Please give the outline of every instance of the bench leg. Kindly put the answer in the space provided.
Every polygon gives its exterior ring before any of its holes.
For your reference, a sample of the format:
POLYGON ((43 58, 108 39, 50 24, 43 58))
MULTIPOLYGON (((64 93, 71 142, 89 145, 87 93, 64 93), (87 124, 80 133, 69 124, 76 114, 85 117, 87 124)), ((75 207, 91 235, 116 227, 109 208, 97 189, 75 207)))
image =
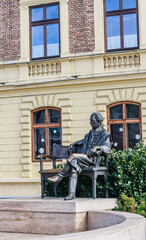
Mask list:
POLYGON ((41 197, 43 200, 44 196, 44 178, 42 173, 41 175, 41 197))
POLYGON ((57 193, 58 183, 54 183, 54 189, 55 197, 57 197, 57 193))
MULTIPOLYGON (((106 197, 107 198, 109 198, 109 193, 107 188, 105 189, 106 197)), ((107 184, 107 174, 104 175, 105 185, 107 184)))
POLYGON ((92 189, 93 195, 93 199, 96 199, 96 183, 97 177, 94 175, 93 174, 92 181, 92 189))

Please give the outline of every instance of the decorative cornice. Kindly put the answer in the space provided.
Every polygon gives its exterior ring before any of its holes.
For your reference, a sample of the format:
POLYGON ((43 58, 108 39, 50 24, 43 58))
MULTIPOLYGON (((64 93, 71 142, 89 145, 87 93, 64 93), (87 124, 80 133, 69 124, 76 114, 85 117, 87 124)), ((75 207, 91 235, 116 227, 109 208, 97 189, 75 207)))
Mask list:
POLYGON ((60 2, 60 4, 65 4, 69 2, 69 0, 20 0, 20 7, 30 6, 43 4, 55 2, 60 2))

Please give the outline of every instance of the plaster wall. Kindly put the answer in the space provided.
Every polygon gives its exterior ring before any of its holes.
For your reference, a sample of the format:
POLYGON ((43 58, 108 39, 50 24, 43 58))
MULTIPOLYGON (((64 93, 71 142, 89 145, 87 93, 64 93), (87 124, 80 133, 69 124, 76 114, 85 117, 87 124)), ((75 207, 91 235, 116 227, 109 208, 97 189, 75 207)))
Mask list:
MULTIPOLYGON (((104 25, 103 0, 94 0, 94 40, 95 46, 92 52, 69 53, 69 0, 59 0, 60 6, 60 20, 61 56, 57 59, 47 59, 43 61, 30 61, 29 36, 29 6, 39 5, 41 0, 20 0, 20 37, 21 47, 19 60, 0 62, 0 196, 37 196, 40 194, 39 163, 32 161, 31 111, 40 107, 47 106, 52 106, 61 108, 62 112, 62 143, 67 145, 72 142, 83 138, 86 133, 90 130, 89 118, 91 113, 95 111, 101 112, 104 118, 104 124, 107 128, 107 105, 120 101, 133 101, 141 104, 142 129, 142 138, 146 143, 146 29, 144 25, 146 21, 146 0, 138 0, 139 32, 140 44, 139 49, 132 51, 105 53, 104 44, 104 25)), ((42 0, 42 4, 54 2, 54 0, 42 0)), ((51 161, 46 167, 52 167, 51 161)))
MULTIPOLYGON (((3 92, 0 98, 0 174, 0 189, 1 187, 0 196, 37 196, 40 194, 39 167, 39 162, 32 162, 31 127, 31 111, 40 107, 49 106, 60 107, 62 110, 62 144, 69 145, 70 143, 83 138, 86 133, 90 130, 89 118, 92 112, 99 111, 103 115, 105 128, 107 128, 107 105, 119 101, 132 101, 141 103, 142 129, 142 138, 146 143, 146 90, 145 79, 141 79, 139 82, 130 80, 120 81, 116 83, 110 82, 105 85, 104 83, 92 83, 76 84, 60 86, 45 86, 47 87, 38 86, 30 87, 3 92)), ((52 167, 52 163, 48 162, 45 167, 50 169, 52 167)))

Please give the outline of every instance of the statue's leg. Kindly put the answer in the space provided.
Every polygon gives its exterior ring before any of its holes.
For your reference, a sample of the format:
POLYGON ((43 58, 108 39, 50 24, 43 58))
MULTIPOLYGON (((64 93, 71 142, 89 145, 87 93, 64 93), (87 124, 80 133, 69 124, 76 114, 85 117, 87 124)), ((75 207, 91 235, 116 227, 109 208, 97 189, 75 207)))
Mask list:
POLYGON ((47 178, 48 181, 53 182, 59 182, 64 178, 66 174, 68 174, 71 168, 71 166, 69 162, 67 162, 63 169, 55 176, 47 178))
POLYGON ((63 199, 65 200, 70 200, 75 199, 76 190, 77 182, 78 174, 75 168, 72 167, 71 172, 70 170, 69 181, 69 192, 68 196, 63 199))

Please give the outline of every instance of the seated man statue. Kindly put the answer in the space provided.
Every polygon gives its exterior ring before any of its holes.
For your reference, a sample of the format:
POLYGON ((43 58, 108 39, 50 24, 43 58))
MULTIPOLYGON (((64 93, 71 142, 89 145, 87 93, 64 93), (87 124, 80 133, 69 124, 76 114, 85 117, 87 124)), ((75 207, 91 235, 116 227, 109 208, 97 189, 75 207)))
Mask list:
POLYGON ((96 112, 91 114, 90 119, 90 123, 92 127, 92 129, 85 135, 84 139, 74 143, 70 145, 69 150, 70 151, 82 145, 82 152, 80 153, 72 153, 69 157, 66 164, 62 170, 55 176, 51 177, 48 178, 48 181, 53 182, 60 182, 65 176, 69 174, 69 192, 68 196, 63 199, 66 200, 71 200, 75 198, 75 196, 77 181, 78 176, 81 172, 81 171, 87 167, 94 166, 95 164, 95 157, 102 154, 109 154, 111 149, 110 139, 109 134, 104 128, 102 122, 103 122, 103 118, 101 114, 96 112))

